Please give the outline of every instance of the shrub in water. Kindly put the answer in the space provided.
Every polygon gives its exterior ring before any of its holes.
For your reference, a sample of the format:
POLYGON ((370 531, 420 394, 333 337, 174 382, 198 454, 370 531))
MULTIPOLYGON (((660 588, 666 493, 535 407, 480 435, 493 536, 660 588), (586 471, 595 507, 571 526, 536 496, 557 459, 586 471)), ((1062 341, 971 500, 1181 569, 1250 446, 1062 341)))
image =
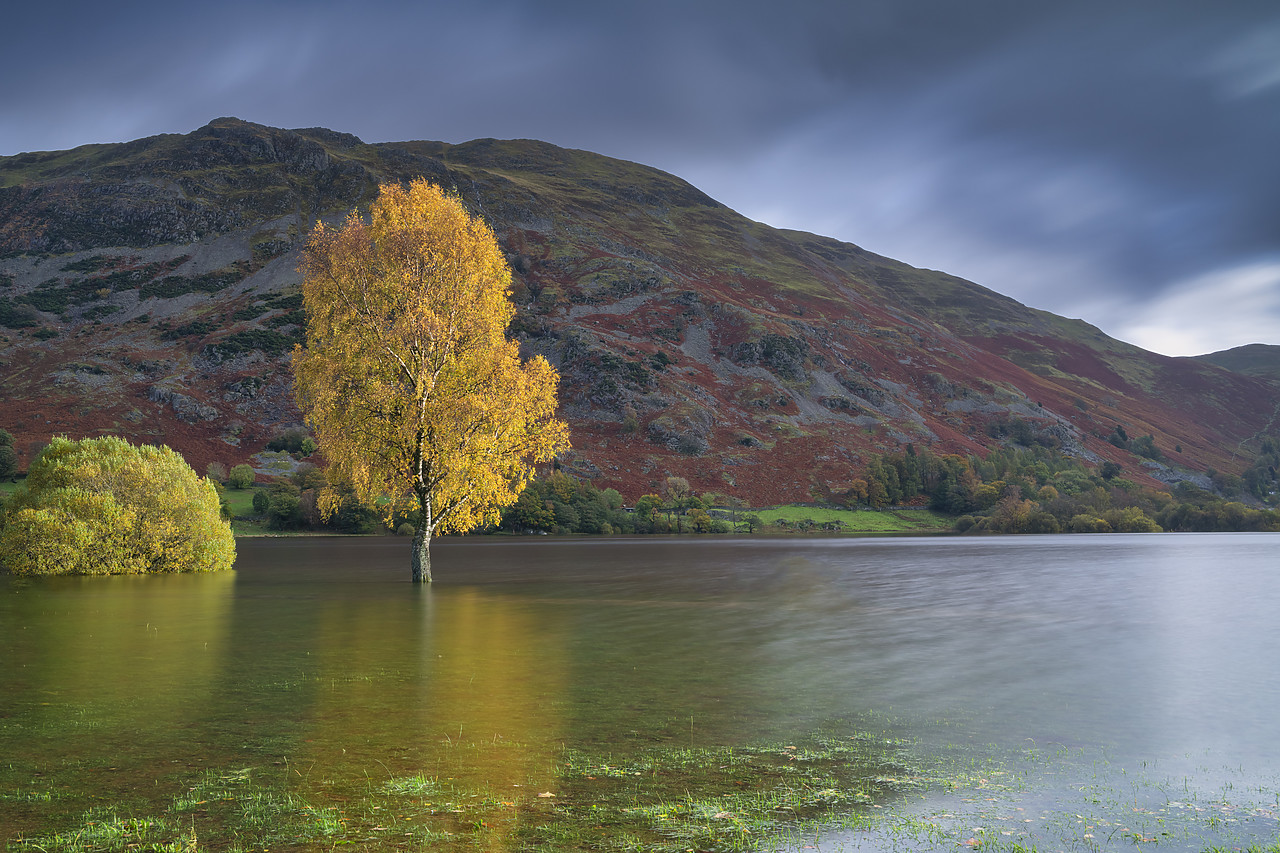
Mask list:
POLYGON ((218 494, 212 482, 197 475, 179 454, 167 447, 135 446, 117 437, 77 440, 56 437, 32 463, 26 483, 11 499, 4 529, 0 533, 0 566, 14 574, 107 574, 220 570, 231 568, 236 553, 230 524, 222 518, 218 494))

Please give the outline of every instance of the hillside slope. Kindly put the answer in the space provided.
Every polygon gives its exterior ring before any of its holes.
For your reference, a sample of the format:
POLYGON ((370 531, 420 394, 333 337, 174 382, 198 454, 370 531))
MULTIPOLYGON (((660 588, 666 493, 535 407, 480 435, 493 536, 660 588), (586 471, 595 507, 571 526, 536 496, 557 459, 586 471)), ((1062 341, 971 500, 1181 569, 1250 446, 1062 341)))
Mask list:
POLYGON ((1049 442, 1090 460, 1114 459, 1133 476, 1175 481, 1202 469, 1239 470, 1257 438, 1275 431, 1280 385, 1194 360, 1166 358, 1115 340, 1085 323, 1039 312, 970 282, 875 255, 854 245, 749 221, 674 176, 640 165, 529 140, 368 144, 325 129, 284 130, 223 118, 189 134, 0 158, 0 424, 14 433, 24 454, 54 434, 114 433, 173 445, 197 464, 243 462, 279 430, 300 421, 289 389, 288 352, 300 335, 296 259, 310 224, 368 204, 379 182, 424 176, 453 190, 492 224, 512 262, 519 313, 512 327, 527 351, 544 353, 561 369, 563 410, 575 443, 564 467, 635 498, 671 474, 685 476, 699 489, 730 493, 757 504, 819 498, 849 481, 868 452, 893 450, 911 442, 950 452, 975 452, 1011 440, 1049 442), (1166 464, 1133 456, 1105 441, 1118 423, 1132 436, 1153 435, 1166 464))
POLYGON ((1194 357, 1199 361, 1225 368, 1246 375, 1280 381, 1280 345, 1251 344, 1194 357))

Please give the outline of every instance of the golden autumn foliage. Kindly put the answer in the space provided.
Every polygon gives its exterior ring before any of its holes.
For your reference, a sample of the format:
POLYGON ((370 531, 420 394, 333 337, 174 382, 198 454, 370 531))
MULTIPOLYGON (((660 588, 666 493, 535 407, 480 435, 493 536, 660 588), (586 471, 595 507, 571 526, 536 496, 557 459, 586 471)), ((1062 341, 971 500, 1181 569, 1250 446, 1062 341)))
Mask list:
POLYGON ((466 212, 460 201, 421 179, 408 186, 383 185, 366 222, 354 212, 340 229, 317 225, 308 242, 302 266, 307 346, 294 348, 293 364, 298 401, 330 462, 330 481, 350 487, 362 500, 381 503, 389 519, 396 506, 412 500, 415 517, 414 580, 430 581, 429 540, 437 532, 464 531, 498 520, 500 509, 514 502, 532 474, 533 463, 546 461, 569 446, 567 426, 555 417, 558 375, 540 355, 522 362, 517 345, 504 334, 515 310, 509 298, 510 271, 489 226, 466 212))
POLYGON ((198 476, 178 453, 166 447, 134 446, 116 436, 76 441, 56 437, 32 463, 25 486, 12 496, 0 538, 0 565, 13 574, 126 574, 152 572, 204 571, 230 569, 235 559, 235 545, 230 525, 221 516, 219 499, 213 483, 198 476))

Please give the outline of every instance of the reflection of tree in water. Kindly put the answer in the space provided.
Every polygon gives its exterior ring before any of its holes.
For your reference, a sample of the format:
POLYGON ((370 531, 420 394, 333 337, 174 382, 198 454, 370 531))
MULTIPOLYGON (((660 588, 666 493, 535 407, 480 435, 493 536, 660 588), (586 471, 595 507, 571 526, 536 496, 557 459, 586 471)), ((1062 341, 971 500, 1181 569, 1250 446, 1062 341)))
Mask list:
POLYGON ((539 612, 517 598, 479 587, 449 587, 403 591, 403 599, 327 603, 318 621, 315 654, 320 659, 305 736, 292 760, 321 776, 365 780, 366 770, 386 778, 420 774, 480 781, 502 788, 545 776, 562 733, 560 710, 566 670, 559 630, 539 621, 539 612))
POLYGON ((0 647, 5 648, 0 715, 7 718, 0 730, 0 753, 6 757, 16 786, 31 786, 24 774, 37 774, 65 783, 68 796, 74 798, 91 788, 96 798, 154 789, 154 781, 188 762, 200 738, 190 735, 219 697, 222 660, 227 650, 234 575, 228 571, 211 573, 114 577, 48 578, 16 583, 0 597, 0 647))

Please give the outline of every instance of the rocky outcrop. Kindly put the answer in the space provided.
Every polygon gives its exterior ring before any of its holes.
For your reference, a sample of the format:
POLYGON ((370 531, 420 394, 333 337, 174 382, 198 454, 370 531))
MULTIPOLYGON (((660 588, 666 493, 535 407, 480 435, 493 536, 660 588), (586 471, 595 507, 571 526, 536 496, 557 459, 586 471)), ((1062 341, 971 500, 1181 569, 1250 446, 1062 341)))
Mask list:
MULTIPOLYGON (((106 246, 146 247, 174 243, 190 243, 302 210, 312 214, 345 209, 362 198, 374 179, 356 161, 332 157, 314 135, 253 125, 233 119, 220 119, 184 137, 165 135, 109 147, 93 156, 86 155, 87 168, 67 169, 55 155, 43 152, 0 159, 0 166, 40 175, 44 178, 0 189, 0 253, 59 254, 106 246)), ((340 147, 349 149, 361 143, 353 137, 335 134, 340 147)))
POLYGON ((220 418, 221 414, 217 409, 171 387, 162 385, 152 385, 148 392, 148 398, 152 401, 168 407, 173 410, 179 419, 187 423, 196 423, 202 421, 214 421, 220 418))

